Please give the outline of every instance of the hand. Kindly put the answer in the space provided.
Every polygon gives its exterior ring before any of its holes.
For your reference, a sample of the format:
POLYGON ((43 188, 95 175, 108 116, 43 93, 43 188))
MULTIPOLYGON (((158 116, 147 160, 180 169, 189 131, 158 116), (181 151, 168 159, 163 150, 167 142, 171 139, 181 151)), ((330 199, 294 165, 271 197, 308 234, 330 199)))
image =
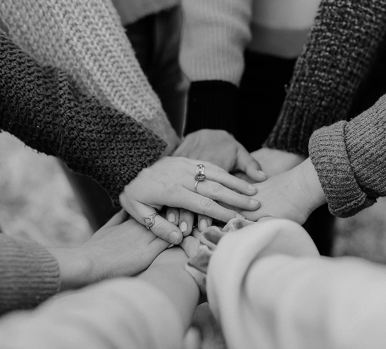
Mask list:
POLYGON ((240 171, 245 173, 256 182, 264 181, 267 177, 261 170, 259 163, 255 160, 241 144, 235 140, 233 136, 227 132, 222 130, 209 130, 206 129, 194 132, 186 136, 184 140, 173 154, 175 156, 186 157, 192 159, 207 161, 216 165, 230 173, 240 171))
POLYGON ((108 278, 122 276, 133 276, 147 268, 160 253, 168 247, 168 243, 158 238, 144 227, 133 219, 127 220, 127 213, 122 210, 93 235, 90 239, 80 246, 72 248, 53 248, 48 250, 55 256, 59 264, 61 277, 61 290, 73 288, 77 288, 108 278))
MULTIPOLYGON (((251 201, 250 196, 256 194, 256 188, 248 183, 231 175, 213 164, 206 162, 176 157, 164 157, 148 168, 142 170, 135 179, 126 186, 120 197, 121 205, 139 222, 144 224, 144 217, 148 217, 164 206, 181 208, 226 222, 233 218, 240 216, 237 212, 219 205, 217 201, 246 210, 257 210, 260 204, 255 200, 251 201), (204 164, 206 180, 198 182, 195 193, 195 184, 196 168, 199 163, 204 164)), ((150 228, 154 234, 167 241, 174 244, 180 244, 183 234, 177 226, 157 214, 154 218, 154 224, 150 228)))
POLYGON ((262 169, 267 175, 269 177, 285 172, 295 167, 305 160, 305 157, 297 154, 275 149, 266 148, 262 148, 250 154, 261 165, 262 169))
POLYGON ((254 221, 258 220, 264 217, 269 217, 286 218, 294 221, 302 225, 311 213, 314 210, 325 202, 325 197, 316 172, 310 160, 308 159, 293 169, 275 176, 271 177, 265 182, 256 184, 259 192, 254 196, 261 201, 261 206, 259 210, 254 212, 240 211, 247 219, 254 221))

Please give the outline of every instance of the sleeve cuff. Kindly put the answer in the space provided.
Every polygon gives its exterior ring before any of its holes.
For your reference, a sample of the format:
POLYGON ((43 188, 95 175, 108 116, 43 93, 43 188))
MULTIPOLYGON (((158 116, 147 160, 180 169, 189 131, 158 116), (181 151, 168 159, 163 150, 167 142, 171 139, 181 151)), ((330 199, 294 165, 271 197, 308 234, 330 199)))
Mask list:
POLYGON ((233 134, 235 123, 235 119, 238 103, 238 87, 229 82, 216 80, 200 81, 192 82, 190 88, 188 96, 187 115, 187 119, 184 133, 187 134, 202 129, 221 129, 233 134))

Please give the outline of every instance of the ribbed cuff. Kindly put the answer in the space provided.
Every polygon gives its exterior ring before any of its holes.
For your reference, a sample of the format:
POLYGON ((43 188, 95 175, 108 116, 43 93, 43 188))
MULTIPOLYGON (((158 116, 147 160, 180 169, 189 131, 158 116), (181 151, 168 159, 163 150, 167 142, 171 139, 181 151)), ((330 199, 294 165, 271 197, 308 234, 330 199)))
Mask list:
POLYGON ((60 279, 59 266, 56 260, 44 247, 39 244, 12 238, 4 234, 0 234, 0 273, 1 277, 0 288, 0 314, 19 309, 27 309, 36 306, 51 296, 58 292, 60 285, 60 279))
POLYGON ((336 216, 345 218, 353 215, 375 203, 375 199, 368 197, 359 185, 354 174, 347 151, 345 141, 345 133, 346 121, 341 121, 331 126, 322 128, 313 133, 309 145, 309 151, 311 160, 316 170, 326 198, 330 212, 336 216))
POLYGON ((188 96, 187 115, 186 127, 184 133, 187 134, 202 129, 221 129, 233 134, 235 126, 235 120, 238 103, 238 88, 234 84, 224 81, 213 80, 209 81, 200 81, 192 82, 190 88, 188 96))

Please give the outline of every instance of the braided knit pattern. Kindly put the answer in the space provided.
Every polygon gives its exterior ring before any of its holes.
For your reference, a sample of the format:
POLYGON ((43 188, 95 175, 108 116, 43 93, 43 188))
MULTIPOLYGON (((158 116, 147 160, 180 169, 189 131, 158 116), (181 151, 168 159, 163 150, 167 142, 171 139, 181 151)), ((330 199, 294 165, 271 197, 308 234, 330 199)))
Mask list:
POLYGON ((102 105, 96 98, 83 95, 78 89, 76 84, 63 71, 49 67, 43 68, 9 39, 0 32, 0 129, 10 132, 31 147, 41 152, 61 158, 72 170, 91 177, 106 189, 110 195, 114 204, 118 205, 118 197, 124 187, 144 168, 149 166, 159 158, 167 145, 160 138, 133 119, 108 106, 102 105))
POLYGON ((386 96, 383 96, 374 106, 349 122, 341 121, 333 125, 319 129, 311 136, 309 149, 312 162, 317 172, 325 194, 331 213, 340 217, 347 217, 353 215, 376 202, 377 197, 386 196, 386 101, 386 96))
POLYGON ((58 292, 60 286, 59 265, 53 256, 44 248, 40 244, 25 241, 13 238, 3 233, 0 233, 0 273, 1 277, 0 284, 0 315, 13 310, 31 308, 37 305, 58 292))
POLYGON ((289 90, 278 121, 272 133, 264 145, 266 146, 308 156, 308 139, 316 129, 346 118, 355 94, 360 84, 370 69, 385 34, 386 28, 386 0, 341 0, 337 1, 323 0, 307 43, 303 52, 297 62, 289 90))
POLYGON ((73 0, 69 1, 51 0, 1 0, 0 5, 0 15, 8 30, 13 41, 33 56, 39 63, 51 65, 61 68, 70 74, 80 86, 83 93, 91 94, 109 105, 130 116, 152 130, 167 142, 171 150, 178 144, 178 138, 162 109, 161 104, 142 71, 137 61, 133 50, 125 34, 115 9, 110 1, 100 0, 73 0))

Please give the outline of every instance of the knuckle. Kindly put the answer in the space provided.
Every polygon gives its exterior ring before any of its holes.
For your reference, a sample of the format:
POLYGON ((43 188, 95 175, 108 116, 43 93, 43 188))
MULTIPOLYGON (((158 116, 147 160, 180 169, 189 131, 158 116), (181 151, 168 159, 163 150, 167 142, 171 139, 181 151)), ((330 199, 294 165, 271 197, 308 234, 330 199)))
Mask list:
POLYGON ((203 197, 200 201, 202 209, 204 214, 207 212, 212 210, 215 205, 215 202, 211 199, 207 197, 203 197))
POLYGON ((223 170, 220 168, 216 167, 212 169, 212 175, 214 179, 217 179, 221 177, 223 173, 223 170))
POLYGON ((222 192, 223 188, 223 186, 219 183, 214 183, 213 185, 212 183, 211 190, 216 196, 222 192))

